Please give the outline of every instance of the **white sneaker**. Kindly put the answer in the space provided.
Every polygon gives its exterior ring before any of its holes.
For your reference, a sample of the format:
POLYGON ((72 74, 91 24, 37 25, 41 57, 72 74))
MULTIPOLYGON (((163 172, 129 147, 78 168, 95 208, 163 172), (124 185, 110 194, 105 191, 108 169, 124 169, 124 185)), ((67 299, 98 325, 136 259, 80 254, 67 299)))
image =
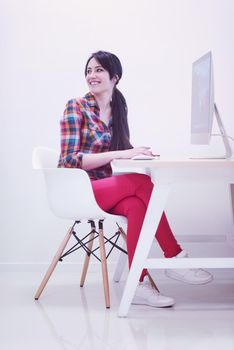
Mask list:
POLYGON ((132 304, 137 305, 146 305, 160 308, 173 306, 175 302, 173 298, 165 296, 159 293, 156 289, 152 287, 151 283, 147 280, 145 280, 149 278, 146 276, 143 282, 140 282, 136 290, 136 292, 132 302, 132 304))
MULTIPOLYGON (((204 270, 199 268, 200 269, 169 269, 165 270, 165 273, 167 277, 180 281, 187 283, 194 284, 205 284, 211 282, 213 279, 213 275, 208 272, 204 270)), ((186 258, 188 257, 188 253, 186 251, 182 250, 178 255, 173 258, 186 258)))

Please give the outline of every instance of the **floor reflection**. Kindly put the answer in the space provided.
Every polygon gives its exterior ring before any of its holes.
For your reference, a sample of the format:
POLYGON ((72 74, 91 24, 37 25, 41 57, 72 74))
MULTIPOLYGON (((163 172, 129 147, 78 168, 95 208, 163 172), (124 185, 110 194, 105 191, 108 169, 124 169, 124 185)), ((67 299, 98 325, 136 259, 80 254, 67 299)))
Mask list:
MULTIPOLYGON (((47 325, 50 335, 54 340, 58 349, 68 350, 73 349, 121 350, 138 349, 144 350, 157 348, 168 350, 173 349, 206 350, 210 347, 214 349, 221 347, 226 350, 233 350, 234 338, 234 295, 219 305, 215 304, 214 300, 207 304, 204 292, 204 300, 200 301, 198 291, 202 289, 195 289, 184 302, 181 286, 177 298, 178 302, 174 308, 162 309, 154 309, 143 306, 132 306, 128 318, 118 318, 117 311, 123 288, 123 283, 111 285, 112 306, 110 310, 105 309, 102 291, 95 282, 91 286, 74 291, 67 303, 59 304, 59 300, 46 298, 42 301, 37 302, 37 309, 43 318, 42 322, 47 325)), ((215 286, 217 292, 223 288, 220 284, 215 286)), ((176 294, 179 288, 172 285, 176 294)), ((66 292, 66 299, 70 293, 66 292)))

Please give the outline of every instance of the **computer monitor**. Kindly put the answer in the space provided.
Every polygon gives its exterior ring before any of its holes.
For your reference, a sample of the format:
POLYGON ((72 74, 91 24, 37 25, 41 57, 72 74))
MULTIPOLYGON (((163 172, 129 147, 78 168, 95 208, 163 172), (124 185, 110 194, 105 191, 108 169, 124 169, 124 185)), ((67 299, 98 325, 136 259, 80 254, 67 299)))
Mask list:
POLYGON ((206 145, 210 143, 210 139, 212 135, 213 119, 214 114, 215 114, 223 141, 226 153, 223 157, 213 157, 216 158, 230 158, 232 155, 232 150, 225 130, 216 105, 214 101, 214 79, 213 64, 212 53, 210 51, 194 62, 192 66, 192 96, 191 119, 191 144, 206 145))
POLYGON ((209 144, 212 130, 213 119, 214 105, 214 92, 213 71, 212 56, 211 52, 209 52, 194 62, 192 66, 192 98, 191 121, 191 144, 209 144))

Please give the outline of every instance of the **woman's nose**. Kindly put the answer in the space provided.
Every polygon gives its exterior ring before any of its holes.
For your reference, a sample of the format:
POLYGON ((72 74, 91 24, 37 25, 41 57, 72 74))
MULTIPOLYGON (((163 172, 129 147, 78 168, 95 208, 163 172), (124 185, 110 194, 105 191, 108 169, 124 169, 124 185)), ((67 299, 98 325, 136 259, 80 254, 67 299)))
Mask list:
POLYGON ((97 72, 93 71, 89 73, 89 77, 94 78, 92 77, 96 77, 96 73, 97 72))

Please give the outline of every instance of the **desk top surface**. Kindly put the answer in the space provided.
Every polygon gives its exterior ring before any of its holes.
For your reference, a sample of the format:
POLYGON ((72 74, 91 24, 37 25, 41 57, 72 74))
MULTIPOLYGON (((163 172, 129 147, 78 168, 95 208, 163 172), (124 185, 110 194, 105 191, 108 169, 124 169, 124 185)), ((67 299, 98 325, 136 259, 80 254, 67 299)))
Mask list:
POLYGON ((118 168, 128 167, 129 168, 158 168, 171 167, 175 168, 180 167, 186 167, 190 168, 191 167, 204 168, 208 167, 211 168, 215 167, 224 168, 234 168, 234 159, 212 159, 188 158, 184 157, 178 158, 167 158, 162 157, 151 160, 143 160, 121 159, 116 159, 112 161, 112 165, 118 168))

